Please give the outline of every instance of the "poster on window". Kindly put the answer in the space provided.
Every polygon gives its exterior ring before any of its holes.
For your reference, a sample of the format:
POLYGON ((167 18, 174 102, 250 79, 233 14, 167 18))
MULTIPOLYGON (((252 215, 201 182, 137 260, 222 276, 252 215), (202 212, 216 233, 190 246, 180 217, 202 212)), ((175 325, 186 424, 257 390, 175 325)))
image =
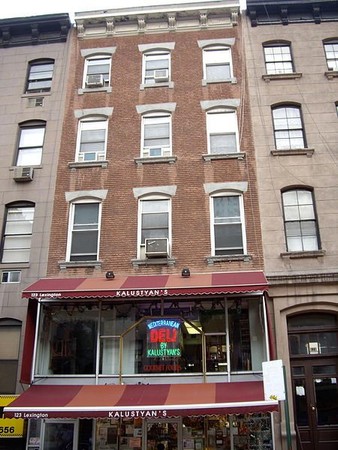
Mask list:
POLYGON ((144 370, 148 372, 181 372, 180 360, 182 356, 182 340, 181 319, 174 319, 166 318, 164 319, 160 319, 148 320, 146 324, 147 330, 147 338, 146 355, 145 355, 147 363, 144 367, 144 370))

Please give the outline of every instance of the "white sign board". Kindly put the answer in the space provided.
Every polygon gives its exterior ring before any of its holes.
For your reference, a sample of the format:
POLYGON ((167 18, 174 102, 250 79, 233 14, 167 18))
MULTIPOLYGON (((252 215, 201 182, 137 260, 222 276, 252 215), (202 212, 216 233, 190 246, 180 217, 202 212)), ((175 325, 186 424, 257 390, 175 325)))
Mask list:
POLYGON ((263 376, 264 394, 265 400, 285 400, 285 386, 283 368, 282 360, 272 360, 274 361, 262 362, 263 376))

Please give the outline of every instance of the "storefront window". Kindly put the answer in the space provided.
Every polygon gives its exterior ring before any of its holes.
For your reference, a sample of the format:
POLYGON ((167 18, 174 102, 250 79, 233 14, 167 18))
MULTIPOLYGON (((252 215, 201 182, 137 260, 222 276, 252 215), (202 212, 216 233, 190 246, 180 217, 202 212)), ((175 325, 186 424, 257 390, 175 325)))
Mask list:
POLYGON ((63 375, 72 374, 95 375, 115 375, 201 373, 262 371, 262 361, 266 360, 266 338, 262 303, 256 298, 252 298, 214 299, 202 301, 181 301, 173 303, 162 300, 132 303, 99 302, 90 304, 42 304, 41 311, 36 370, 36 375, 63 375), (96 359, 97 347, 100 352, 96 359))
POLYGON ((95 374, 96 347, 97 333, 98 311, 91 306, 81 305, 70 305, 58 306, 44 305, 40 325, 37 370, 38 374, 95 374))

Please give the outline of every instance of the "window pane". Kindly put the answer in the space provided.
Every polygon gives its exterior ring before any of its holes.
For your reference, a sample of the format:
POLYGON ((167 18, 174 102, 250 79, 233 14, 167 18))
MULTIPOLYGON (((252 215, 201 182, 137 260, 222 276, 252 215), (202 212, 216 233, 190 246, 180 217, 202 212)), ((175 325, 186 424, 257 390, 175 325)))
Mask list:
POLYGON ((231 78, 231 75, 230 64, 226 63, 222 64, 218 64, 208 65, 206 67, 206 77, 208 81, 218 80, 222 80, 231 78))
POLYGON ((30 65, 29 73, 27 83, 27 91, 41 92, 44 91, 50 91, 52 80, 54 67, 54 63, 49 61, 44 63, 30 65))
POLYGON ((98 218, 99 204, 95 203, 91 203, 93 204, 81 204, 75 206, 74 223, 75 226, 78 226, 92 224, 97 225, 98 223, 98 218))
POLYGON ((14 207, 7 210, 6 222, 4 235, 2 261, 3 263, 10 262, 28 262, 30 253, 32 228, 34 215, 34 208, 30 207, 14 207))
POLYGON ((212 154, 233 153, 237 151, 236 141, 236 137, 235 133, 231 134, 226 134, 210 135, 210 140, 211 152, 212 154))
POLYGON ((21 132, 19 146, 22 147, 34 147, 39 146, 41 147, 43 143, 45 130, 45 126, 40 128, 32 128, 22 129, 21 132))

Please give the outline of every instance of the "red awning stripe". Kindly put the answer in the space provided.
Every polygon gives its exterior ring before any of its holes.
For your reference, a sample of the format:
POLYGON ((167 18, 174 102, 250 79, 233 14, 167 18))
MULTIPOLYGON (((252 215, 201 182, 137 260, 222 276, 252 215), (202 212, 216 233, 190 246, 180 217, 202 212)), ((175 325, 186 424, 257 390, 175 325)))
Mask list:
POLYGON ((255 293, 267 291, 267 281, 263 272, 259 271, 251 272, 229 272, 194 274, 187 278, 177 275, 141 276, 117 276, 113 279, 99 278, 55 278, 41 279, 26 288, 23 292, 23 298, 49 298, 53 299, 86 298, 120 298, 182 296, 192 296, 243 293, 255 293))
POLYGON ((227 383, 170 384, 156 385, 107 385, 101 386, 55 385, 34 385, 25 392, 4 409, 5 417, 35 418, 67 418, 82 417, 92 418, 103 417, 107 418, 122 417, 162 417, 233 413, 233 414, 276 411, 278 407, 278 401, 264 401, 263 383, 259 381, 251 382, 227 383))

